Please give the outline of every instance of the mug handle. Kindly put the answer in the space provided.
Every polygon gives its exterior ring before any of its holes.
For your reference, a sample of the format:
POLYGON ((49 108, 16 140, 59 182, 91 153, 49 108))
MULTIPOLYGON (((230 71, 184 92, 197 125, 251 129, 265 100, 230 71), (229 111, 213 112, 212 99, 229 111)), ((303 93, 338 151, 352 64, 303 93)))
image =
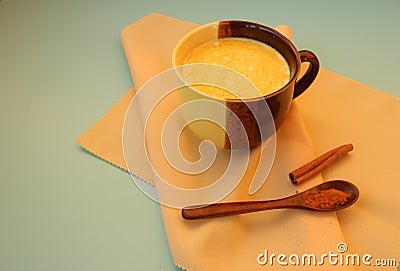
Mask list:
POLYGON ((305 62, 309 62, 310 64, 307 70, 303 76, 295 83, 294 90, 293 99, 294 99, 304 92, 312 83, 315 79, 318 73, 319 69, 319 61, 315 54, 310 51, 306 50, 300 50, 299 53, 301 63, 305 62))

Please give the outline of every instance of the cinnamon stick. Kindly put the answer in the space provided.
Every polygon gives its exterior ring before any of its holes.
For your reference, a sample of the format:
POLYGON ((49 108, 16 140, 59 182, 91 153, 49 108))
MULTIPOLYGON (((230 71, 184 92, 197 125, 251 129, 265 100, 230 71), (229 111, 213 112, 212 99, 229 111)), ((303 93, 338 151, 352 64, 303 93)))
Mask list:
POLYGON ((313 176, 319 173, 332 164, 337 160, 352 150, 353 150, 353 144, 346 144, 341 146, 340 146, 329 151, 320 156, 301 167, 289 173, 289 177, 293 184, 297 184, 307 180, 313 176))

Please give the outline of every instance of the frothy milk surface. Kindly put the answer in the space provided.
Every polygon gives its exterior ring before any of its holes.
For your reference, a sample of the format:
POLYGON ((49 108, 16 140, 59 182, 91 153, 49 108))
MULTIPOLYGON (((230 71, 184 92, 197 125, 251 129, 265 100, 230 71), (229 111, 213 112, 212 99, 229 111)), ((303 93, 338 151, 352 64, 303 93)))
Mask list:
MULTIPOLYGON (((283 87, 290 79, 290 72, 289 65, 281 54, 276 50, 268 45, 254 40, 242 38, 225 38, 212 41, 206 42, 191 50, 184 59, 184 64, 202 63, 215 64, 227 67, 239 73, 252 82, 261 94, 263 96, 273 93, 283 87)), ((223 89, 209 86, 196 86, 197 89, 207 94, 218 98, 231 99, 238 98, 237 96, 223 89)), ((253 92, 243 93, 240 98, 254 98, 254 89, 253 92)))

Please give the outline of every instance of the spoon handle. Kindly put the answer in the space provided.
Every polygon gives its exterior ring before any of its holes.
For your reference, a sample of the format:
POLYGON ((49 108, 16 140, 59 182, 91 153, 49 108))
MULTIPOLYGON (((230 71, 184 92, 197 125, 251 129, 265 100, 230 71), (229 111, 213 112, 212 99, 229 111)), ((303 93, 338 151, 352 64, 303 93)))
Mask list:
POLYGON ((297 204, 296 204, 292 198, 290 197, 281 199, 265 201, 248 201, 236 202, 218 203, 207 205, 202 205, 182 208, 182 217, 185 219, 191 220, 209 218, 247 213, 273 209, 288 208, 302 208, 297 204))

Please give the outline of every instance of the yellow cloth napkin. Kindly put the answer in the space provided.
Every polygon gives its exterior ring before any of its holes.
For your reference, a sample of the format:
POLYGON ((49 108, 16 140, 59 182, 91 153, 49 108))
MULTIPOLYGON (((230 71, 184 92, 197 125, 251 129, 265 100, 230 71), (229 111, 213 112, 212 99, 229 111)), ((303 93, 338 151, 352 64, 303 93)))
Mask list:
MULTIPOLYGON (((321 153, 325 150, 342 142, 351 141, 355 147, 350 159, 342 161, 324 171, 323 175, 325 179, 347 179, 356 183, 362 193, 355 207, 338 213, 340 225, 351 250, 361 254, 369 253, 378 258, 395 258, 399 267, 400 255, 400 217, 399 182, 400 176, 398 155, 400 151, 400 99, 350 79, 323 69, 317 80, 308 91, 297 100, 301 114, 316 153, 321 153)), ((378 270, 384 270, 381 266, 370 268, 378 270)))
MULTIPOLYGON (((400 241, 398 216, 391 212, 400 205, 393 192, 398 185, 395 180, 399 175, 396 171, 394 155, 399 148, 398 138, 400 131, 392 126, 399 121, 400 104, 398 99, 372 89, 346 78, 322 69, 314 85, 294 103, 284 124, 278 132, 277 153, 270 177, 254 197, 267 199, 288 195, 322 181, 321 175, 298 187, 292 185, 286 176, 289 171, 311 159, 315 155, 343 143, 352 142, 356 148, 349 156, 343 159, 324 173, 327 178, 344 178, 352 180, 360 186, 362 194, 359 203, 349 209, 338 212, 339 221, 334 213, 320 213, 296 210, 281 210, 200 221, 186 221, 181 219, 179 210, 161 206, 165 229, 175 264, 187 270, 249 270, 266 269, 256 261, 261 252, 294 254, 314 253, 318 256, 329 251, 337 254, 336 245, 340 242, 345 242, 352 253, 369 253, 375 257, 395 258, 399 256, 400 241), (381 144, 377 144, 377 140, 383 138, 381 144)), ((151 14, 124 29, 121 39, 135 85, 137 89, 153 76, 170 67, 172 49, 180 37, 197 25, 158 14, 151 14)), ((135 91, 130 90, 90 129, 78 139, 79 145, 101 158, 126 170, 121 143, 121 136, 124 116, 135 91)), ((137 144, 137 156, 133 173, 151 183, 154 176, 146 158, 143 145, 137 144)), ((226 200, 246 199, 250 178, 255 169, 250 167, 243 181, 226 200)), ((313 266, 313 270, 344 270, 353 266, 331 265, 326 261, 323 266, 313 266)), ((138 114, 136 122, 138 126, 136 142, 143 142, 142 119, 138 114)), ((275 271, 285 267, 275 262, 267 262, 275 271)), ((309 265, 298 265, 288 269, 309 270, 309 265)), ((149 150, 151 160, 158 156, 157 150, 149 150)), ((253 151, 250 161, 257 158, 253 151)))

